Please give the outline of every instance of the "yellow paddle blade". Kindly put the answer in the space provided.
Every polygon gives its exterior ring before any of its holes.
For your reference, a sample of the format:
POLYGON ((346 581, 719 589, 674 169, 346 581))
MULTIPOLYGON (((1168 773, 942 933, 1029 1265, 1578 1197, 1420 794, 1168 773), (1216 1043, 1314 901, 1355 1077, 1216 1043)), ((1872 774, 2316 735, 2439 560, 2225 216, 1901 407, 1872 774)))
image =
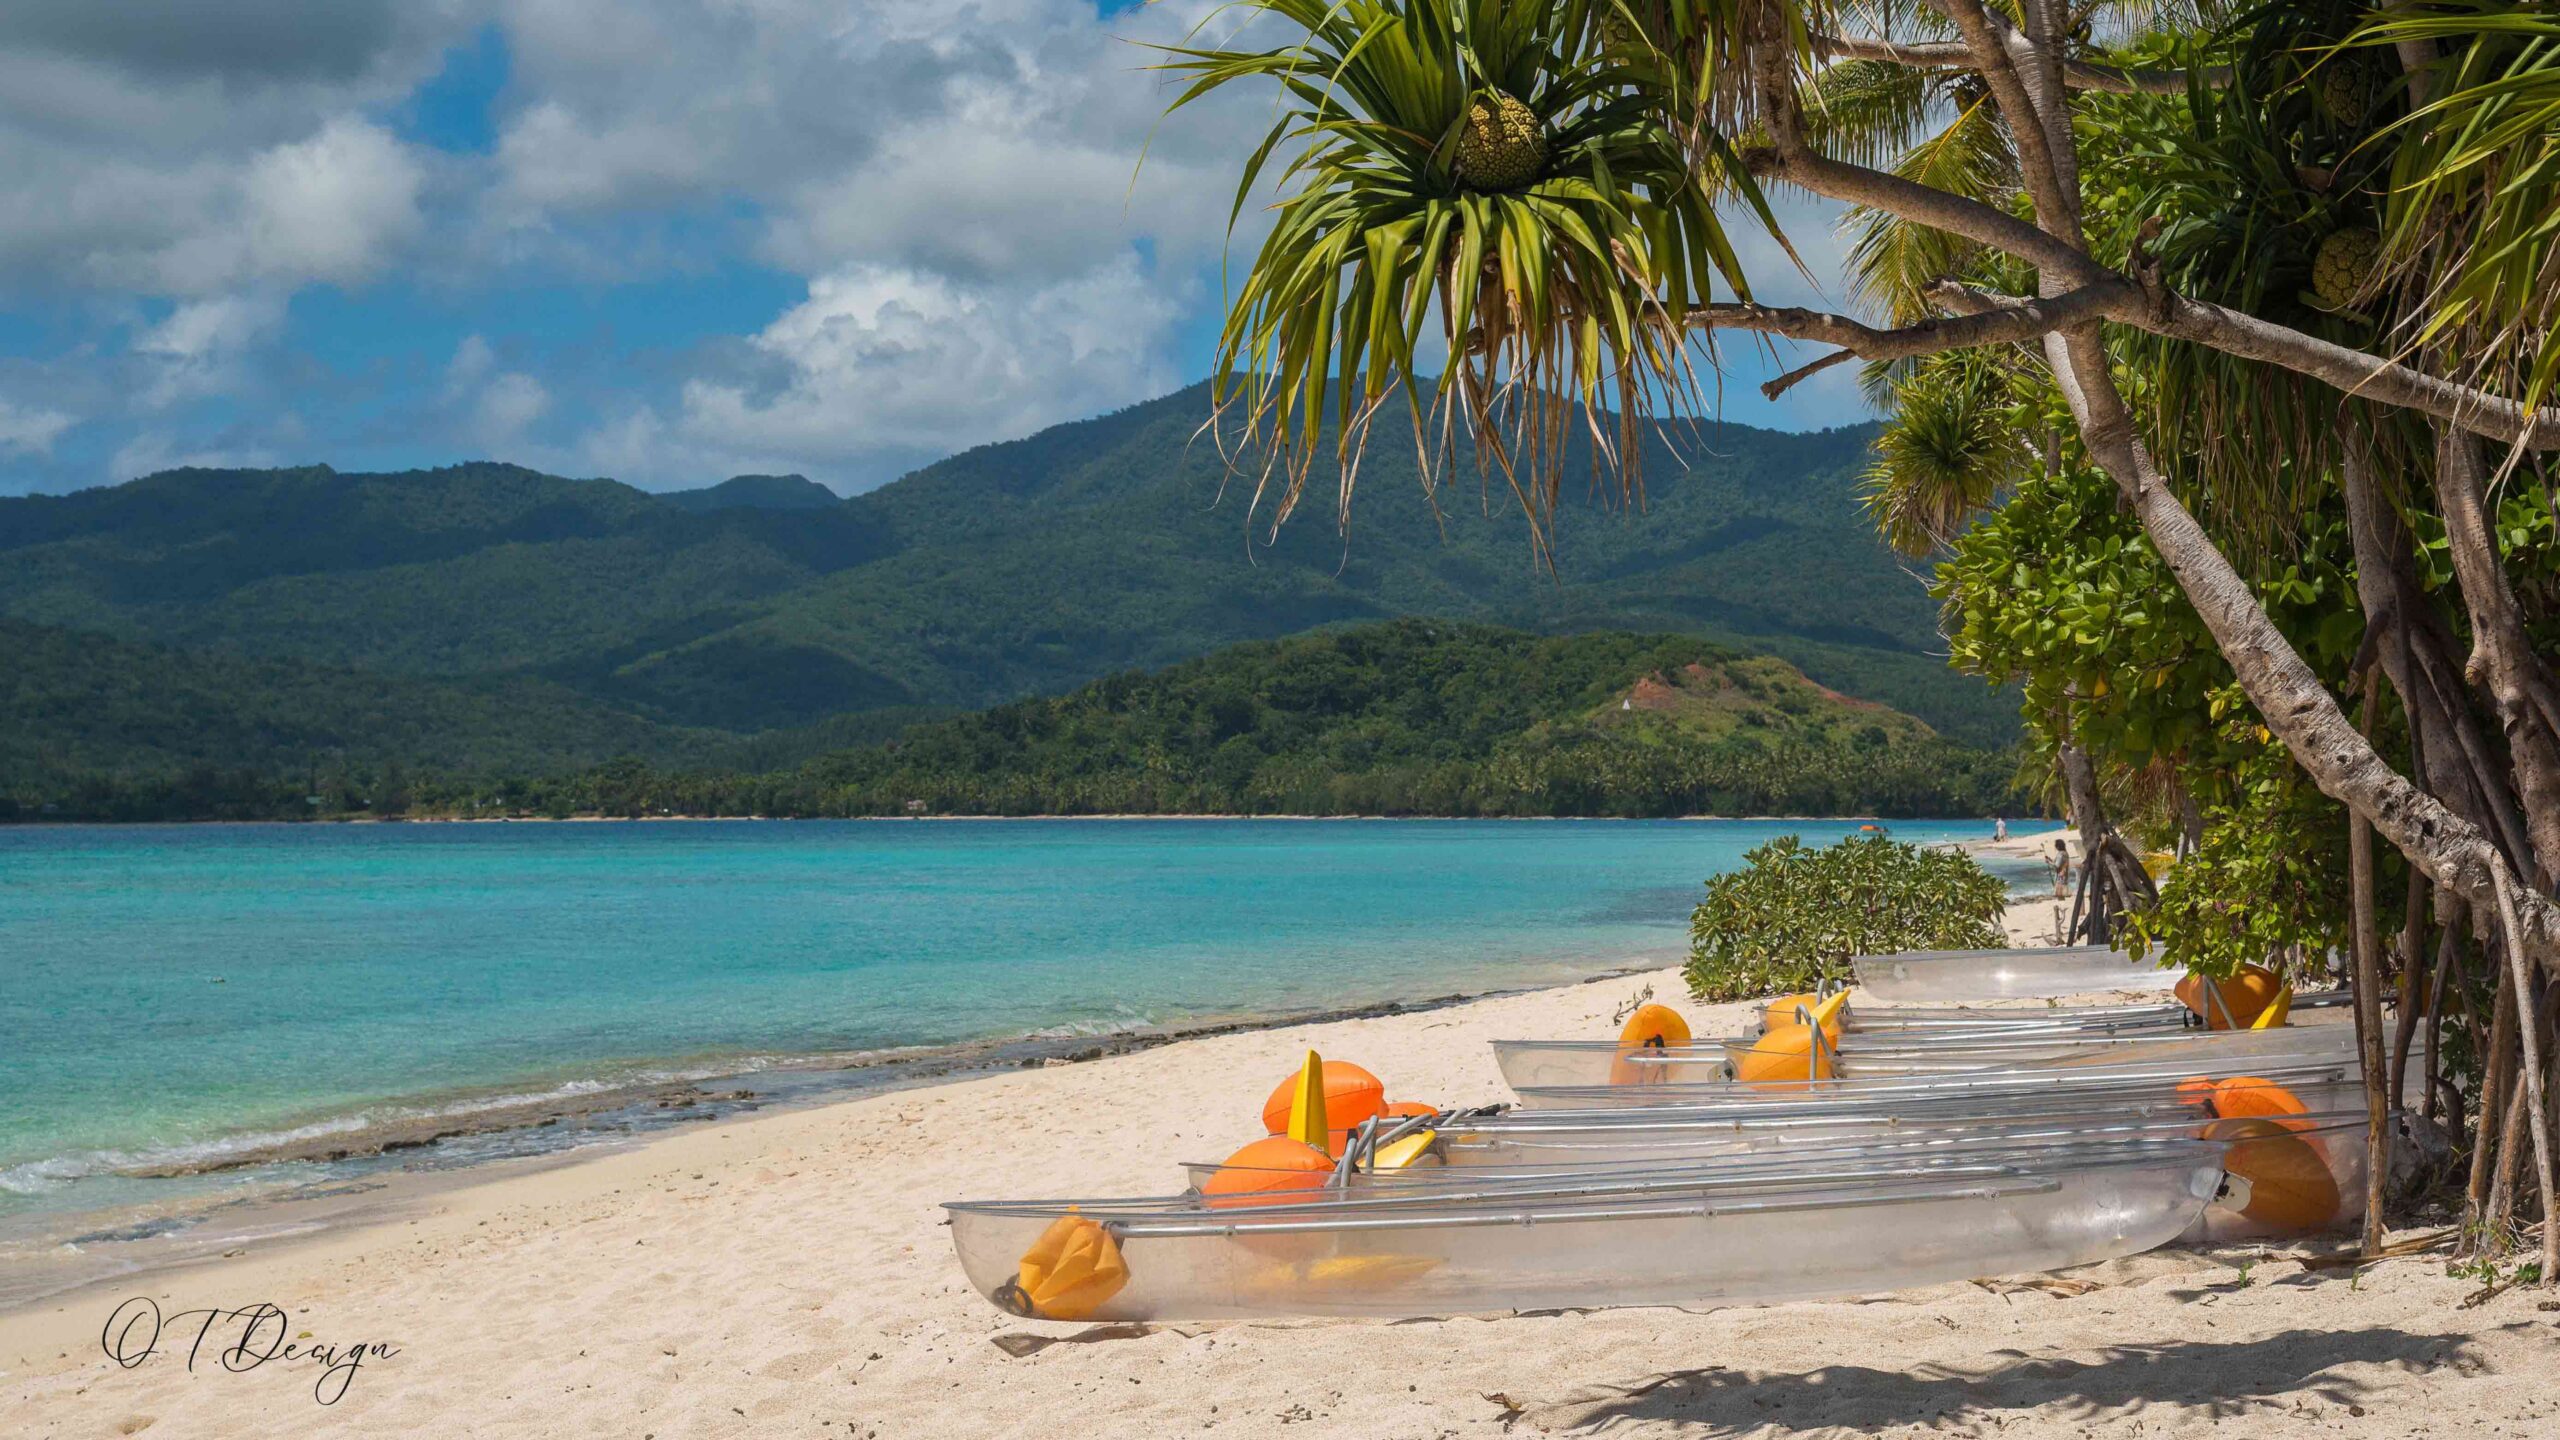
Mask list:
POLYGON ((1838 1015, 1849 999, 1849 992, 1843 989, 1817 1005, 1811 1013, 1811 1024, 1836 1032, 1838 1015))
POLYGON ((1329 1149, 1329 1129, 1325 1093, 1323 1063, 1318 1053, 1310 1048, 1306 1055, 1292 1102, 1286 1135, 1321 1150, 1329 1149))
POLYGON ((1372 1168, 1379 1171, 1398 1170, 1412 1166, 1429 1154, 1436 1139, 1436 1131, 1425 1129, 1401 1138, 1390 1144, 1376 1150, 1371 1159, 1372 1168))
POLYGON ((2294 992, 2291 984, 2287 983, 2280 988, 2274 998, 2252 1021, 2249 1028, 2255 1030, 2262 1030, 2283 1027, 2288 1023, 2289 1011, 2294 992))

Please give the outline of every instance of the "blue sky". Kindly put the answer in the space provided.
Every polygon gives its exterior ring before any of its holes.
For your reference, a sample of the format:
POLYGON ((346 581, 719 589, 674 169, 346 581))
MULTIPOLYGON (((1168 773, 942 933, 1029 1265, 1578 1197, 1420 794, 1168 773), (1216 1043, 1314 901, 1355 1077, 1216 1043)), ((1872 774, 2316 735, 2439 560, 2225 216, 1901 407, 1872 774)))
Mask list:
MULTIPOLYGON (((798 471, 850 493, 953 451, 1143 400, 1205 375, 1217 332, 1226 196, 1268 113, 1241 95, 1158 128, 1163 93, 1133 41, 1173 38, 1212 7, 1202 0, 1135 8, 1073 0, 12 0, 0 10, 0 174, 18 213, 0 228, 0 493, 72 490, 184 464, 397 468, 493 458, 668 490, 750 471, 798 471)), ((1866 414, 1842 369, 1770 406, 1751 387, 1774 366, 1737 346, 1724 391, 1728 418, 1794 429, 1846 423, 1866 414)), ((1821 274, 1834 264, 1828 215, 1797 205, 1789 229, 1821 274)), ((1781 301, 1815 296, 1765 245, 1751 254, 1781 301)))

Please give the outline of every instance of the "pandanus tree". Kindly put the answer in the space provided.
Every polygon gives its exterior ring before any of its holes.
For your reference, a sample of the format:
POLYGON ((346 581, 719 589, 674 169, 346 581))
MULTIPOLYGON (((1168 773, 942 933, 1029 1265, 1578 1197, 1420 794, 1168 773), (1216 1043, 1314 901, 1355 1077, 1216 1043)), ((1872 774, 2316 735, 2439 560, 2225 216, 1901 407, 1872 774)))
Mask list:
MULTIPOLYGON (((1636 426, 1699 399, 1684 341, 1733 331, 1820 346, 1823 354, 1763 386, 1773 397, 1833 365, 1863 361, 1886 386, 1959 385, 1959 355, 1996 369, 2016 425, 2001 465, 2100 478, 2228 672, 2230 689, 2299 773, 2352 817, 2355 973, 2371 1078, 2382 1076, 2374 833, 2404 858, 2449 947, 2468 929, 2498 973, 2478 1155, 2531 1153, 2545 1208, 2554 1192, 2546 1060, 2560 957, 2560 691, 2550 671, 2550 577, 2519 577, 2509 515, 2560 445, 2554 244, 2555 21, 2508 5, 2424 4, 2371 17, 2348 5, 2276 5, 2232 15, 2046 0, 1342 0, 1246 0, 1291 35, 1272 50, 1202 48, 1173 56, 1198 94, 1250 78, 1278 83, 1284 116, 1245 167, 1246 192, 1278 156, 1279 220, 1236 293, 1221 390, 1294 505, 1317 452, 1328 399, 1346 508, 1369 415, 1444 345, 1431 422, 1501 468, 1536 520, 1553 506, 1566 429, 1580 417, 1594 463, 1632 489, 1636 426), (1853 206, 1867 234, 1870 317, 1755 302, 1719 216, 1771 226, 1765 193, 1782 186, 1853 206), (2265 582, 2293 524, 2334 502, 2350 541, 2365 637, 2339 676, 2325 676, 2272 611, 2265 582), (1463 146, 1518 133, 1505 96, 1546 128, 1546 154, 1500 187, 1462 172, 1463 146), (2397 764, 2375 739, 2384 695, 2397 699, 2397 764), (1836 73, 1851 62, 1919 75, 1914 86, 1836 73), (1914 157, 1918 140, 1950 134, 1943 154, 1914 157)), ((1945 536, 1980 498, 1966 447, 2002 448, 1979 424, 1949 422, 1934 465, 1956 488, 1891 501, 1915 535, 1945 536)), ((2403 905, 2403 977, 2425 929, 2403 905)), ((2560 1275, 2560 1224, 2544 1225, 2545 1274, 2560 1275)))

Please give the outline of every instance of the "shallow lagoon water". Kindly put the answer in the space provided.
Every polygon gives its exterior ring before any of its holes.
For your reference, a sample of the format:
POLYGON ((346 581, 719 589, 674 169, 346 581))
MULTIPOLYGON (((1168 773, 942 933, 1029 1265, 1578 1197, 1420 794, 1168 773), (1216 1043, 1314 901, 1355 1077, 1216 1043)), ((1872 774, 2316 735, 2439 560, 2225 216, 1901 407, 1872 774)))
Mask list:
MULTIPOLYGON (((1680 955, 1699 882, 1779 833, 1822 843, 1855 830, 1857 821, 1206 821, 738 822, 29 828, 0 830, 0 1212, 130 1200, 130 1184, 94 1184, 117 1168, 220 1154, 298 1132, 350 1130, 383 1116, 675 1076, 732 1074, 802 1057, 1262 1016, 1563 981, 1680 955)), ((1894 823, 1897 839, 1982 838, 1983 823, 1894 823)))

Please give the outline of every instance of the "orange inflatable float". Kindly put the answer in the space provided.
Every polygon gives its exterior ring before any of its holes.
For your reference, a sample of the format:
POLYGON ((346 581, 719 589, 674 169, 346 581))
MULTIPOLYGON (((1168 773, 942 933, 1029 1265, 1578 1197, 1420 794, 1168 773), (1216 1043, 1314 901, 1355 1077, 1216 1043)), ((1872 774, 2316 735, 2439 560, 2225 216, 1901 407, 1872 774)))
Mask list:
MULTIPOLYGON (((1692 1033, 1684 1018, 1675 1010, 1663 1005, 1649 1003, 1638 1007, 1623 1026, 1617 1043, 1622 1052, 1685 1046, 1692 1042, 1692 1033)), ((1665 1078, 1659 1069, 1632 1062, 1622 1054, 1612 1065, 1610 1080, 1611 1085, 1641 1084, 1665 1078)))
POLYGON ((1767 1002, 1764 1006, 1761 1019, 1763 1030, 1777 1029, 1787 1025, 1805 1023, 1807 1017, 1822 1003, 1823 996, 1810 992, 1782 996, 1767 1002))
MULTIPOLYGON (((1332 1148, 1339 1153, 1353 1128, 1385 1111, 1383 1083, 1365 1068, 1348 1062, 1325 1060, 1321 1062, 1325 1122, 1332 1148)), ((1263 1108, 1262 1118, 1268 1134, 1278 1135, 1286 1133, 1300 1077, 1293 1075, 1276 1086, 1263 1108)))
POLYGON ((1735 1080, 1764 1089, 1799 1088, 1810 1081, 1836 1078, 1836 1050, 1820 1026, 1795 1024, 1776 1028, 1759 1037, 1750 1048, 1732 1051, 1735 1080))
POLYGON ((2239 1076, 2223 1079, 2213 1085, 2210 1105, 2216 1116, 2226 1119, 2267 1118, 2291 1131, 2301 1132, 2313 1129, 2311 1122, 2293 1118, 2308 1115, 2308 1106, 2290 1089, 2260 1077, 2239 1076))
POLYGON ((2318 1230, 2336 1221, 2341 1207, 2338 1183, 2317 1149, 2277 1120, 2261 1117, 2218 1120, 2206 1128, 2205 1138, 2229 1142, 2223 1168, 2248 1182, 2250 1193, 2240 1213, 2264 1224, 2295 1231, 2318 1230))
POLYGON ((1335 1158, 1304 1142, 1284 1136, 1271 1136, 1248 1144, 1227 1157, 1222 1168, 1201 1186, 1206 1203, 1213 1209, 1279 1203, 1303 1197, 1301 1192, 1323 1188, 1335 1169, 1335 1158))
POLYGON ((2266 966, 2248 965, 2229 978, 2214 980, 2191 973, 2176 983, 2174 994, 2188 1010, 2203 1018, 2209 1030, 2272 1028, 2285 1023, 2289 1013, 2292 988, 2266 966))
POLYGON ((1438 1115, 1440 1107, 1424 1102, 1405 1101, 1387 1104, 1381 1114, 1386 1117, 1399 1119, 1438 1115))

